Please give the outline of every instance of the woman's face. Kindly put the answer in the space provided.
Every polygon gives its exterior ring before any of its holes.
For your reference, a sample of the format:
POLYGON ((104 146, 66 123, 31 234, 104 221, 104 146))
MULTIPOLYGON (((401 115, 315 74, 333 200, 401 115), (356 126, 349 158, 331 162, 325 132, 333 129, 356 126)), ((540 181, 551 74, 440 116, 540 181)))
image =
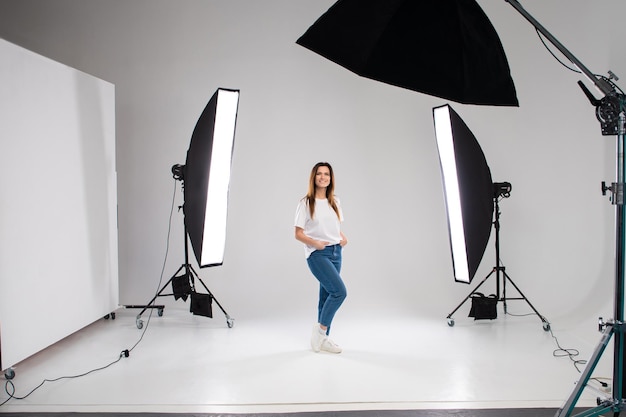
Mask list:
POLYGON ((326 166, 321 166, 316 169, 315 182, 316 188, 327 188, 330 184, 331 178, 330 169, 326 166))

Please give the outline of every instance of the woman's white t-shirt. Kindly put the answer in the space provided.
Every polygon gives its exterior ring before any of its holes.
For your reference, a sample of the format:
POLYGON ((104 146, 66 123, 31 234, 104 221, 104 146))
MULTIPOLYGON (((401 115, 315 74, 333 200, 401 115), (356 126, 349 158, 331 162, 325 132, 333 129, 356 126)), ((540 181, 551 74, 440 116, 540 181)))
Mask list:
MULTIPOLYGON (((305 235, 316 240, 328 241, 330 245, 339 244, 341 240, 341 234, 340 221, 343 221, 343 215, 339 199, 335 196, 335 200, 339 213, 339 218, 326 199, 316 199, 314 218, 311 218, 307 199, 303 198, 300 202, 297 207, 295 218, 295 226, 303 229, 305 235)), ((312 252, 316 251, 315 247, 304 244, 305 253, 305 257, 308 258, 312 252)))

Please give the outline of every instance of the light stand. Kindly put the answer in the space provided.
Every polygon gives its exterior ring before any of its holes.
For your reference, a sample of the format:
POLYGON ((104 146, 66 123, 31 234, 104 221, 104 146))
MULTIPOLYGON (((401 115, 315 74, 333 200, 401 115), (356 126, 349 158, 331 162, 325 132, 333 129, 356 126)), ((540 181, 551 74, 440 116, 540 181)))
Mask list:
POLYGON ((550 324, 536 309, 524 295, 506 272, 506 268, 501 265, 500 254, 500 213, 499 202, 501 198, 508 198, 511 194, 507 191, 503 191, 499 184, 507 184, 510 191, 510 183, 495 183, 494 190, 499 190, 494 193, 494 202, 495 208, 494 213, 495 243, 496 265, 492 270, 447 317, 448 326, 454 326, 454 322, 453 315, 472 295, 475 292, 495 273, 496 277, 496 292, 497 300, 503 302, 504 313, 507 314, 507 300, 525 300, 531 308, 543 323, 544 330, 548 331, 550 328, 550 324), (507 298, 506 293, 506 286, 507 280, 516 289, 521 297, 507 298), (502 294, 500 291, 502 288, 502 294))
POLYGON ((624 332, 624 273, 625 229, 624 192, 625 177, 624 150, 626 134, 626 117, 624 111, 626 103, 622 94, 620 101, 620 111, 618 119, 617 152, 617 181, 607 188, 603 183, 602 191, 604 195, 609 189, 612 195, 611 200, 616 207, 616 269, 614 303, 614 319, 606 321, 599 319, 599 331, 603 331, 601 339, 588 362, 578 382, 562 408, 558 410, 556 416, 561 417, 570 416, 612 336, 615 336, 614 343, 613 377, 612 384, 612 397, 603 399, 597 398, 597 407, 586 410, 575 416, 598 416, 612 410, 617 416, 625 407, 625 396, 623 379, 626 363, 624 359, 624 349, 625 345, 624 332))
POLYGON ((601 124, 602 135, 616 135, 617 181, 609 187, 602 185, 602 192, 611 191, 611 201, 616 207, 616 256, 614 307, 614 318, 605 322, 601 317, 599 321, 599 330, 603 332, 601 339, 579 380, 563 407, 558 410, 556 417, 570 416, 575 407, 611 337, 615 335, 614 344, 613 379, 612 398, 606 399, 597 398, 598 406, 584 411, 575 416, 597 416, 612 411, 617 416, 625 407, 625 388, 623 379, 626 363, 624 359, 625 350, 624 327, 624 289, 625 278, 624 259, 626 227, 624 205, 625 163, 624 154, 626 134, 626 96, 612 83, 611 78, 617 79, 609 70, 610 78, 598 77, 592 73, 522 7, 517 0, 506 0, 555 46, 606 96, 597 101, 585 87, 579 82, 585 93, 596 108, 596 115, 601 124))
MULTIPOLYGON (((143 308, 136 318, 136 324, 138 329, 143 328, 143 320, 141 320, 141 316, 147 309, 156 308, 159 316, 163 315, 164 305, 154 305, 155 302, 158 297, 168 296, 181 297, 186 300, 187 295, 191 295, 193 304, 193 298, 197 293, 195 287, 196 278, 202 285, 206 291, 210 301, 214 301, 225 315, 228 328, 232 328, 234 324, 234 319, 230 317, 202 280, 198 275, 189 262, 188 236, 186 224, 184 226, 184 262, 172 276, 146 305, 136 305, 126 306, 126 308, 143 308), (180 293, 174 289, 173 293, 163 294, 167 287, 177 279, 182 280, 184 285, 187 289, 180 293), (184 275, 177 275, 184 270, 184 275), (183 282, 185 278, 188 282, 183 282)), ((184 182, 183 173, 183 166, 179 165, 173 165, 172 170, 175 179, 184 182)))
POLYGON ((212 302, 215 301, 226 317, 228 328, 233 327, 233 321, 190 265, 188 245, 190 241, 200 268, 222 265, 225 247, 227 210, 231 164, 234 145, 234 138, 239 98, 239 90, 219 88, 210 99, 201 114, 194 129, 189 146, 185 165, 175 164, 171 170, 175 180, 183 182, 184 200, 183 208, 184 218, 185 262, 160 290, 146 306, 130 306, 134 308, 143 308, 136 320, 137 327, 142 329, 143 323, 140 316, 149 308, 158 308, 158 314, 162 315, 164 306, 154 306, 155 299, 161 296, 173 295, 175 299, 182 298, 186 301, 188 295, 191 295, 190 312, 196 315, 212 317, 212 302), (197 293, 195 287, 196 278, 208 293, 197 293), (174 294, 162 294, 171 282, 174 294), (185 274, 177 276, 183 269, 185 274))

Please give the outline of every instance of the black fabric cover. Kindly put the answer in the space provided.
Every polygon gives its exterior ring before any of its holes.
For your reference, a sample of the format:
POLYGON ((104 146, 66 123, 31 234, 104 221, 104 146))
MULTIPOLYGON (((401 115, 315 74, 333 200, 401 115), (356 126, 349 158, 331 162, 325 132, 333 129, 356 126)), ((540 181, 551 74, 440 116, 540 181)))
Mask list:
POLYGON ((517 96, 505 53, 497 33, 488 18, 475 0, 339 0, 310 27, 296 42, 300 45, 362 76, 400 87, 465 104, 508 106, 518 106, 517 96))

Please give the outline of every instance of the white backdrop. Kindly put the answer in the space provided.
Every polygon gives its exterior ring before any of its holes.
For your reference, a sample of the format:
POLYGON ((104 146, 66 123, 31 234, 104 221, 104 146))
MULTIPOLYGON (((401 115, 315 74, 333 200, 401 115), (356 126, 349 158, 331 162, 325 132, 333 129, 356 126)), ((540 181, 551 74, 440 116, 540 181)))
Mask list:
POLYGON ((0 159, 3 175, 0 186, 3 202, 0 211, 0 307, 1 370, 7 368, 116 310, 119 298, 116 203, 114 85, 76 70, 0 39, 0 159))
MULTIPOLYGON (((147 302, 158 288, 166 249, 172 193, 177 188, 176 206, 181 204, 180 184, 173 182, 170 167, 183 162, 196 119, 217 87, 241 89, 233 165, 225 261, 224 266, 199 271, 203 279, 231 315, 239 320, 255 316, 307 315, 314 321, 317 289, 304 261, 301 245, 293 238, 293 218, 297 201, 305 192, 310 169, 317 161, 329 161, 334 166, 345 215, 344 230, 350 241, 344 253, 344 273, 349 295, 340 314, 357 316, 409 314, 445 317, 472 288, 453 281, 443 197, 432 119, 432 108, 444 104, 443 100, 362 78, 294 43, 298 37, 334 2, 330 0, 186 0, 177 2, 154 0, 76 2, 71 0, 0 0, 0 36, 116 84, 120 270, 120 295, 123 305, 147 302)), ((514 187, 510 198, 502 202, 501 256, 507 271, 534 305, 553 322, 612 314, 614 271, 614 208, 600 192, 600 182, 615 180, 615 138, 602 136, 593 108, 575 83, 583 77, 564 68, 543 47, 532 26, 505 1, 481 0, 480 4, 498 31, 507 55, 520 102, 519 109, 451 104, 476 135, 489 163, 494 181, 510 181, 514 187)), ((626 5, 623 0, 526 0, 522 5, 591 70, 605 75, 608 69, 625 78, 626 64, 621 27, 626 5)), ((164 281, 183 263, 182 214, 174 212, 164 281)), ((476 278, 483 278, 496 263, 491 242, 476 278)), ((523 304, 512 304, 510 310, 529 311, 523 304)))

